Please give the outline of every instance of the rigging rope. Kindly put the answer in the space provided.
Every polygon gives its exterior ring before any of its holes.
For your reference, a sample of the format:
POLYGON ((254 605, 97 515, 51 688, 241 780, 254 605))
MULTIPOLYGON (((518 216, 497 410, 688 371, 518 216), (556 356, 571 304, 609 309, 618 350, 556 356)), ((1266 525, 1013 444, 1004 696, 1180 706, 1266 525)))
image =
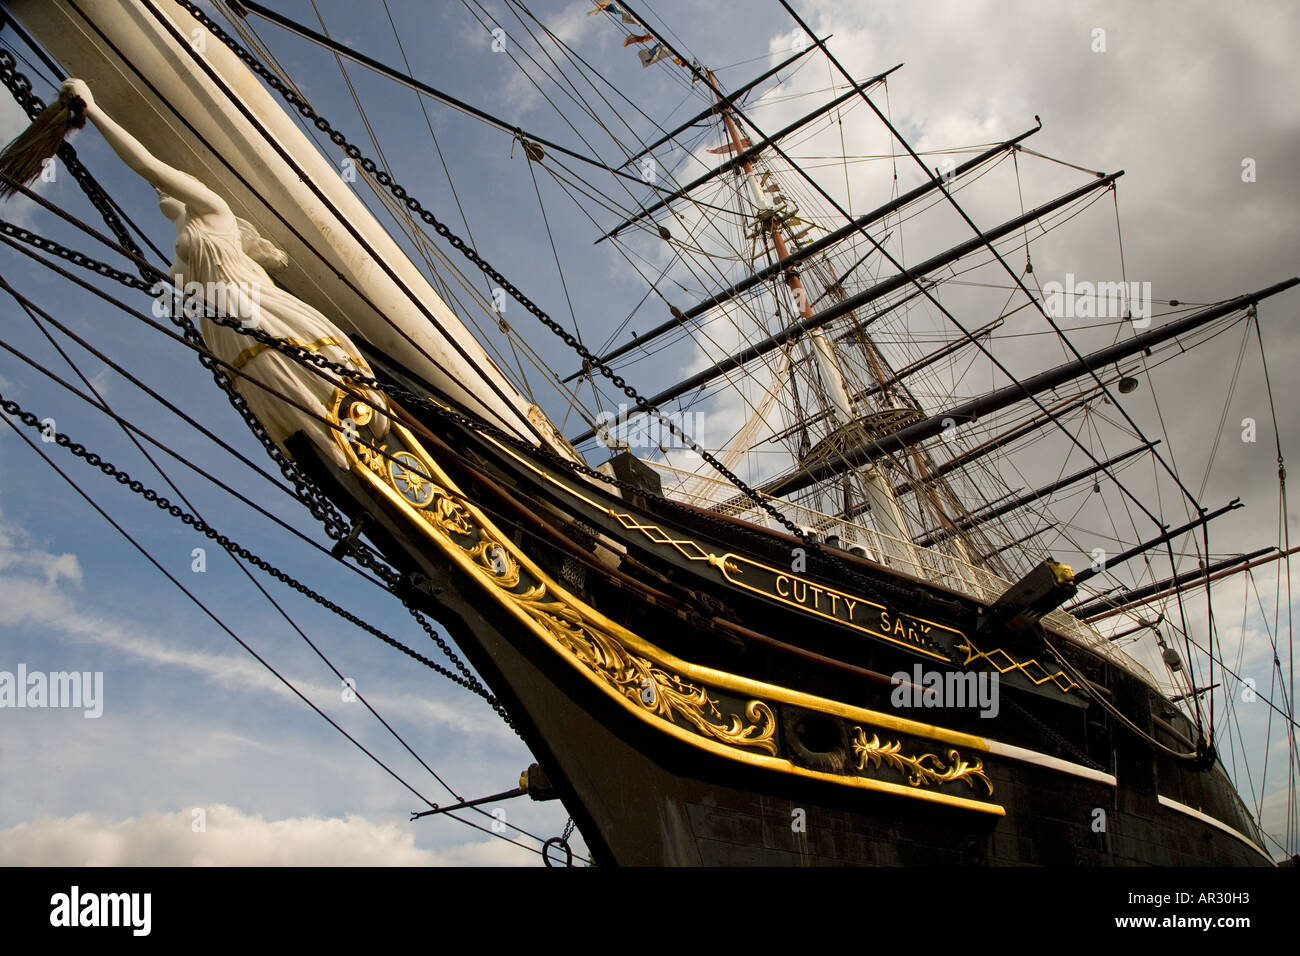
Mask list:
MULTIPOLYGON (((419 799, 431 807, 438 806, 423 795, 323 711, 249 645, 196 596, 158 562, 148 551, 102 508, 34 442, 22 432, 6 413, 0 416, 13 429, 20 439, 30 447, 124 538, 223 630, 294 694, 378 765, 419 799)), ((471 821, 448 813, 453 819, 535 853, 541 853, 538 849, 524 845, 500 833, 496 833, 471 821)), ((11 414, 10 406, 17 403, 6 401, 0 404, 0 409, 11 414)))
POLYGON ((178 0, 179 4, 292 106, 378 181, 452 246, 511 296, 594 369, 599 371, 636 404, 643 413, 657 417, 664 425, 793 535, 799 538, 811 549, 819 548, 812 536, 802 529, 726 467, 650 403, 632 386, 600 360, 450 229, 385 171, 378 169, 374 160, 366 156, 340 132, 246 50, 190 0, 178 0))

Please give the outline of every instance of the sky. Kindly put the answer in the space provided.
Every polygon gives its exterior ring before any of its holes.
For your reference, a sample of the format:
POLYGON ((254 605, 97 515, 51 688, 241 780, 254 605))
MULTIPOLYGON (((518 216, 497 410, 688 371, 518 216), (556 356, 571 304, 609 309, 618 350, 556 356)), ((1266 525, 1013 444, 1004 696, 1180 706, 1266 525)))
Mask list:
MULTIPOLYGON (((103 672, 102 716, 66 709, 0 710, 0 862, 92 864, 294 864, 538 865, 537 855, 448 819, 406 820, 422 803, 291 694, 120 537, 3 425, 0 432, 0 670, 103 672)), ((889 113, 919 151, 1001 141, 1044 120, 1032 148, 1094 170, 1126 170, 1119 189, 1127 278, 1152 283, 1154 299, 1208 303, 1300 274, 1297 168, 1300 122, 1294 51, 1300 43, 1300 9, 1290 3, 808 2, 795 5, 856 77, 906 64, 889 82, 889 113)), ((579 213, 550 179, 535 183, 510 137, 430 103, 440 160, 412 93, 348 68, 396 177, 455 226, 466 222, 478 249, 556 317, 576 316, 589 345, 604 341, 630 313, 632 330, 663 320, 662 310, 636 310, 646 286, 608 246, 591 245, 615 217, 579 213)), ((1221 429, 1241 329, 1150 374, 1128 408, 1155 435, 1212 507, 1240 495, 1248 506, 1215 531, 1213 553, 1237 553, 1278 541, 1276 458, 1258 351, 1248 352, 1221 429), (1241 443, 1235 423, 1250 415, 1260 422, 1260 441, 1241 443)), ((464 798, 507 790, 532 758, 485 704, 272 581, 270 593, 426 762, 464 798)), ((224 553, 51 445, 42 446, 178 578, 305 694, 428 798, 446 803, 448 793, 370 716, 224 553), (195 547, 207 547, 204 571, 195 572, 195 547)), ((318 3, 332 36, 400 68, 404 51, 416 77, 553 140, 586 150, 562 115, 499 54, 475 4, 388 0, 406 50, 386 18, 349 16, 350 3, 318 3)), ((263 453, 186 353, 4 248, 0 275, 257 461, 263 453)), ((214 526, 406 643, 430 651, 402 606, 164 457, 164 467, 214 526)), ((778 3, 643 3, 732 89, 789 54, 797 34, 778 3)), ((607 18, 587 15, 591 2, 538 2, 530 7, 646 114, 680 120, 700 106, 664 66, 643 70, 607 18)), ((319 542, 325 540, 304 510, 231 461, 95 358, 61 340, 112 407, 319 542)), ((0 354, 0 391, 154 487, 165 485, 116 427, 5 352, 0 354)), ((330 57, 258 21, 255 25, 311 101, 365 147, 368 135, 330 57)), ((1042 282, 1065 273, 1105 280, 1116 274, 1115 216, 1100 205, 1067 234, 1034 249, 1042 282)), ((1285 452, 1300 440, 1295 292, 1259 310, 1285 452)), ((1237 707, 1243 735, 1229 757, 1270 757, 1269 779, 1238 777, 1245 800, 1277 826, 1287 756, 1276 716, 1259 704, 1237 707)), ((73 137, 80 156, 162 249, 174 241, 147 188, 89 128, 73 137)), ((1268 632, 1241 585, 1217 591, 1222 645, 1270 693, 1268 632)), ((820 64, 753 105, 753 115, 769 130, 812 108, 802 93, 828 84, 820 64)), ((631 382, 647 394, 708 361, 685 344, 628 367, 631 382)), ((0 337, 63 376, 68 367, 25 314, 6 298, 0 337)), ((85 239, 23 198, 7 202, 3 218, 94 253, 85 239)), ((517 799, 505 805, 508 822, 546 838, 564 829, 563 807, 517 799)), ((847 185, 830 169, 826 188, 856 211, 879 203, 881 169, 866 163, 847 185)), ((1038 202, 1086 179, 1075 169, 1025 160, 1026 200, 1038 202)), ((1063 359, 1046 338, 1004 339, 994 348, 1019 373, 1063 359)), ((1004 219, 1013 182, 1003 177, 968 195, 977 222, 1004 219)), ((942 221, 908 234, 910 262, 961 237, 958 224, 942 221)), ((847 130, 849 153, 888 152, 888 136, 859 110, 847 130)), ((39 191, 99 225, 71 178, 58 176, 39 191)), ((722 404, 702 420, 704 445, 725 440, 744 408, 722 404)), ((534 328, 523 333, 554 368, 572 369, 573 357, 534 328)), ((660 154, 665 166, 685 176, 712 142, 660 154)), ((528 47, 500 3, 486 3, 514 52, 528 47)), ((0 96, 0 139, 18 134, 25 118, 0 96)), ((1019 463, 1023 485, 1060 469, 1056 459, 1019 463)), ((987 303, 972 290, 950 302, 974 323, 987 303)), ((667 254, 650 239, 630 237, 627 248, 654 264, 667 254)), ((306 0, 277 0, 274 7, 303 22, 316 22, 306 0)), ((1278 568, 1267 566, 1254 579, 1270 613, 1278 568)), ((646 118, 611 94, 623 119, 645 133, 646 118)), ((773 473, 778 463, 750 460, 751 477, 773 473)))

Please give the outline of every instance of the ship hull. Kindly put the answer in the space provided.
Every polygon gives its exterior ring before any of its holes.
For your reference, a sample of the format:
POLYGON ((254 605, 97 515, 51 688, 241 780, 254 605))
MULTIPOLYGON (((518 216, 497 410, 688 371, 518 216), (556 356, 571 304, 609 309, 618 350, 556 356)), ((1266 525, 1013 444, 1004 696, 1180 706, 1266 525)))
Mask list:
POLYGON ((492 686, 508 685, 535 729, 525 737, 566 794, 565 802, 599 864, 654 866, 1260 866, 1271 862, 1245 839, 1142 794, 1042 768, 1008 768, 990 775, 1009 812, 1002 818, 915 803, 905 798, 848 791, 835 785, 795 781, 681 749, 602 709, 577 688, 548 680, 544 667, 519 649, 529 638, 510 625, 490 620, 469 605, 449 600, 439 613, 457 610, 464 615, 453 629, 459 645, 499 676, 492 686), (1106 812, 1104 832, 1094 831, 1098 808, 1106 812))
MULTIPOLYGON (((509 471, 514 456, 471 430, 431 421, 420 439, 398 426, 397 439, 416 451, 437 492, 415 508, 382 486, 394 469, 374 461, 344 477, 322 465, 315 470, 322 487, 354 516, 365 510, 368 538, 415 583, 410 598, 442 621, 507 709, 573 816, 597 862, 605 865, 1243 866, 1271 864, 1222 767, 1160 757, 1149 741, 1109 722, 1088 699, 1103 692, 1158 739, 1175 746, 1191 727, 1160 719, 1171 706, 1143 681, 1081 647, 1066 651, 1092 686, 1024 679, 1031 671, 1008 668, 998 714, 914 702, 893 707, 897 679, 863 679, 953 665, 895 642, 869 637, 708 577, 706 561, 691 580, 645 541, 668 539, 679 558, 686 540, 708 549, 708 538, 689 539, 662 515, 627 504, 607 510, 636 518, 621 543, 599 532, 595 539, 617 546, 625 581, 601 575, 594 557, 584 575, 573 576, 572 558, 503 509, 495 481, 508 482, 519 514, 555 515, 538 488, 564 478, 535 462, 531 475, 509 471), (674 608, 663 591, 637 595, 637 577, 713 595, 703 606, 726 607, 713 619, 674 608), (497 547, 510 550, 508 582, 485 560, 497 547), (742 622, 722 641, 716 623, 723 615, 742 622), (834 656, 845 635, 858 653, 834 656), (537 614, 538 592, 558 602, 537 614)), ((575 492, 590 502, 609 502, 578 482, 575 492)), ((959 635, 960 613, 939 623, 934 625, 959 635)), ((874 576, 915 587, 882 567, 874 576)), ((843 583, 819 578, 827 594, 843 583)))

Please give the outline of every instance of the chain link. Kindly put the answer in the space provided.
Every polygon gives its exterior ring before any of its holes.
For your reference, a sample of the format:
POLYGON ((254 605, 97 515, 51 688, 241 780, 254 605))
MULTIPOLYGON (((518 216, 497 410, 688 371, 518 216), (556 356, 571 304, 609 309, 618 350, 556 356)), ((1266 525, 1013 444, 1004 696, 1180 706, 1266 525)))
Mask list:
POLYGON ((639 410, 656 418, 713 468, 784 527, 810 547, 818 547, 811 534, 798 526, 666 417, 622 377, 582 345, 578 339, 544 311, 397 182, 371 158, 366 156, 325 118, 193 3, 188 0, 177 0, 180 4, 255 73, 356 163, 476 267, 525 308, 583 360, 583 367, 597 370, 636 404, 639 410))
POLYGON ((407 646, 319 593, 211 526, 201 518, 187 511, 156 491, 62 432, 49 433, 36 415, 24 409, 19 403, 0 394, 0 409, 42 434, 42 441, 51 441, 104 474, 221 546, 224 550, 250 563, 272 577, 363 630, 486 700, 509 726, 515 725, 500 703, 465 666, 445 641, 413 606, 411 612, 431 639, 442 649, 460 672, 456 673, 407 646))

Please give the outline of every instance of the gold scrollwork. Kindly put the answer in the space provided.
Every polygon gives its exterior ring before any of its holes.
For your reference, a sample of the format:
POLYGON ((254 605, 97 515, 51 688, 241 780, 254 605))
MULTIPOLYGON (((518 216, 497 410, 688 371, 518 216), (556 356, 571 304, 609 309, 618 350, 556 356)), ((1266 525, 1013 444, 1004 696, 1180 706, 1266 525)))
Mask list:
POLYGON ((502 544, 480 533, 480 540, 465 551, 474 563, 490 575, 493 583, 504 591, 518 586, 521 576, 520 565, 502 544))
POLYGON ((724 715, 705 687, 692 684, 640 657, 631 653, 616 640, 589 625, 576 610, 559 601, 543 599, 545 588, 539 584, 531 593, 511 596, 517 604, 525 610, 580 662, 636 705, 659 717, 670 721, 683 720, 702 734, 730 745, 753 748, 775 756, 778 750, 775 738, 776 720, 770 705, 758 700, 746 702, 744 720, 737 714, 724 715))
POLYGON ((983 783, 991 797, 994 786, 983 771, 983 762, 977 758, 972 761, 962 758, 956 749, 949 749, 946 763, 937 755, 928 753, 918 756, 903 755, 901 741, 884 744, 874 732, 868 740, 863 728, 853 727, 853 750, 858 759, 858 769, 864 772, 869 764, 877 768, 885 764, 907 775, 907 783, 914 787, 936 786, 959 780, 976 790, 976 781, 983 783))
MULTIPOLYGON (((915 799, 1002 816, 1005 809, 978 797, 960 796, 849 772, 830 773, 799 766, 780 756, 772 699, 834 713, 857 709, 776 686, 763 684, 683 662, 649 644, 570 595, 530 561, 525 553, 507 542, 400 424, 394 422, 381 451, 367 446, 354 429, 336 431, 337 440, 356 463, 354 470, 391 504, 425 529, 437 546, 496 595, 534 633, 642 720, 658 724, 669 734, 751 766, 769 767, 797 776, 824 779, 867 790, 901 794, 915 799), (432 487, 429 503, 419 508, 395 486, 387 463, 399 451, 415 456, 409 463, 432 487), (743 706, 721 704, 719 688, 743 706), (744 713, 728 713, 734 707, 744 713)), ((988 746, 978 737, 897 719, 891 715, 865 711, 864 716, 890 728, 899 722, 918 734, 979 749, 988 746)), ((982 774, 982 766, 963 763, 950 772, 930 756, 922 764, 931 774, 948 772, 954 780, 982 774)), ((338 391, 330 417, 337 426, 343 391, 338 391)), ((687 542, 670 542, 680 548, 687 542)))

